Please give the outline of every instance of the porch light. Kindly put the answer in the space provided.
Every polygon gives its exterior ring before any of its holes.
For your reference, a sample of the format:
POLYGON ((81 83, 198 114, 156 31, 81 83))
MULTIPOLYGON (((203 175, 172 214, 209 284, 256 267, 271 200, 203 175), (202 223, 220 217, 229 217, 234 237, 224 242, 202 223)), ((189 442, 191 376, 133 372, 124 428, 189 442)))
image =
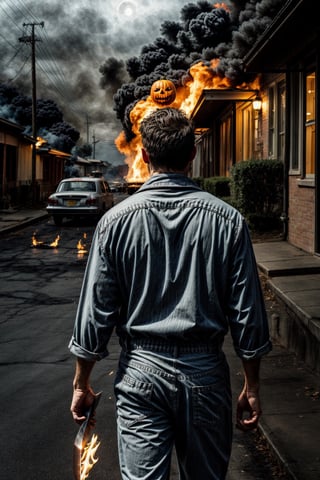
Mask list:
POLYGON ((260 111, 262 107, 262 100, 260 96, 258 94, 253 101, 252 103, 254 111, 260 111))

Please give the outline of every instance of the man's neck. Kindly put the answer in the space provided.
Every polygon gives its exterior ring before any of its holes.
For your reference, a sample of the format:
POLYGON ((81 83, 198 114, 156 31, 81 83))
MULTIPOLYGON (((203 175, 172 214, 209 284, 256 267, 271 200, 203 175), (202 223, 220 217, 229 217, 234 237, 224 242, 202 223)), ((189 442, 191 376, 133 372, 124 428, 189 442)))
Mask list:
POLYGON ((150 169, 150 174, 151 176, 159 174, 164 174, 162 173, 169 174, 177 174, 186 175, 186 170, 178 170, 163 168, 159 168, 155 170, 154 169, 150 169))

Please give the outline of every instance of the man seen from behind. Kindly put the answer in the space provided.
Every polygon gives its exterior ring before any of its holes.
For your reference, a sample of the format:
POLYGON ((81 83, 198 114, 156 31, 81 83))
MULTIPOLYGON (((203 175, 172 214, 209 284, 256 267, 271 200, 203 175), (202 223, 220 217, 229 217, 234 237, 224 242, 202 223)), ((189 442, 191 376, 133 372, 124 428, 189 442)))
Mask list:
POLYGON ((198 187, 188 176, 196 150, 193 124, 180 109, 160 108, 145 117, 140 126, 143 159, 148 165, 150 177, 138 191, 108 211, 97 225, 84 278, 73 335, 69 347, 76 358, 76 369, 73 383, 74 391, 70 410, 76 423, 84 422, 84 412, 93 401, 95 393, 89 381, 95 362, 108 356, 108 343, 114 329, 119 337, 121 350, 114 388, 116 401, 119 457, 122 480, 169 480, 172 451, 175 447, 181 480, 224 480, 227 472, 232 442, 232 410, 229 369, 223 350, 224 337, 230 331, 235 351, 243 362, 244 384, 237 401, 236 424, 243 430, 256 429, 261 412, 259 389, 260 358, 271 350, 266 312, 250 236, 244 219, 236 209, 198 187))

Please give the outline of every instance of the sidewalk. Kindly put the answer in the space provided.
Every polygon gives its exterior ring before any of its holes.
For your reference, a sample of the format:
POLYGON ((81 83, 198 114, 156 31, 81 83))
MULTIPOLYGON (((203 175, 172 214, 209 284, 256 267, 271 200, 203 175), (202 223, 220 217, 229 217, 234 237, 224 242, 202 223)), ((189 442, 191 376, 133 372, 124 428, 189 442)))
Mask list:
MULTIPOLYGON (((274 343, 273 350, 263 358, 261 365, 261 397, 263 414, 260 420, 259 429, 266 440, 270 450, 277 459, 292 480, 320 480, 320 474, 320 407, 319 378, 307 368, 303 362, 299 362, 294 354, 274 343)), ((225 350, 230 366, 233 397, 235 402, 243 383, 243 377, 240 373, 239 360, 233 352, 231 344, 227 339, 225 343, 225 350)), ((282 479, 280 475, 265 480, 282 479)), ((245 474, 242 478, 246 480, 245 474)), ((264 455, 263 450, 260 455, 264 455)))
POLYGON ((18 210, 12 209, 4 210, 0 210, 0 234, 8 233, 16 230, 24 226, 35 223, 43 218, 47 217, 48 215, 45 209, 36 210, 31 208, 29 209, 18 210))
MULTIPOLYGON (((283 241, 253 244, 259 270, 265 277, 271 293, 266 300, 272 335, 275 339, 272 352, 263 359, 261 371, 261 394, 263 405, 263 414, 260 424, 260 430, 267 440, 270 447, 291 476, 293 480, 320 480, 320 375, 301 361, 287 348, 281 347, 276 338, 286 335, 293 340, 295 351, 303 350, 301 354, 307 355, 306 350, 311 349, 309 360, 313 362, 320 358, 320 258, 308 254, 283 241), (287 320, 289 310, 295 321, 287 320), (308 340, 310 333, 313 340, 308 340)), ((26 210, 16 211, 0 211, 0 233, 8 233, 28 224, 35 223, 48 215, 45 210, 26 210)), ((239 373, 239 361, 234 354, 230 339, 226 339, 225 348, 231 367, 234 398, 238 395, 243 378, 239 373)))
POLYGON ((263 359, 261 375, 263 410, 260 427, 269 444, 294 480, 320 480, 320 472, 320 355, 320 258, 309 254, 283 241, 253 244, 259 270, 263 275, 270 290, 266 303, 274 346, 272 352, 263 359), (284 348, 276 340, 282 338, 282 345, 286 343, 284 348), (316 365, 317 369, 307 365, 316 365))

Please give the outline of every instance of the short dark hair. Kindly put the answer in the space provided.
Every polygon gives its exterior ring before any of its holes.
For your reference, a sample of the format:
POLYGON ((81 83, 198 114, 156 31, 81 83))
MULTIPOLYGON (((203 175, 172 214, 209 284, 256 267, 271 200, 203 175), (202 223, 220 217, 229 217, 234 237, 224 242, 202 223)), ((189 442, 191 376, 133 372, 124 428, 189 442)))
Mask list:
POLYGON ((164 167, 171 169, 183 170, 187 166, 195 144, 195 135, 193 122, 187 118, 186 114, 182 110, 174 108, 161 108, 154 111, 143 119, 140 126, 140 130, 143 147, 148 153, 151 164, 155 167, 164 167))

